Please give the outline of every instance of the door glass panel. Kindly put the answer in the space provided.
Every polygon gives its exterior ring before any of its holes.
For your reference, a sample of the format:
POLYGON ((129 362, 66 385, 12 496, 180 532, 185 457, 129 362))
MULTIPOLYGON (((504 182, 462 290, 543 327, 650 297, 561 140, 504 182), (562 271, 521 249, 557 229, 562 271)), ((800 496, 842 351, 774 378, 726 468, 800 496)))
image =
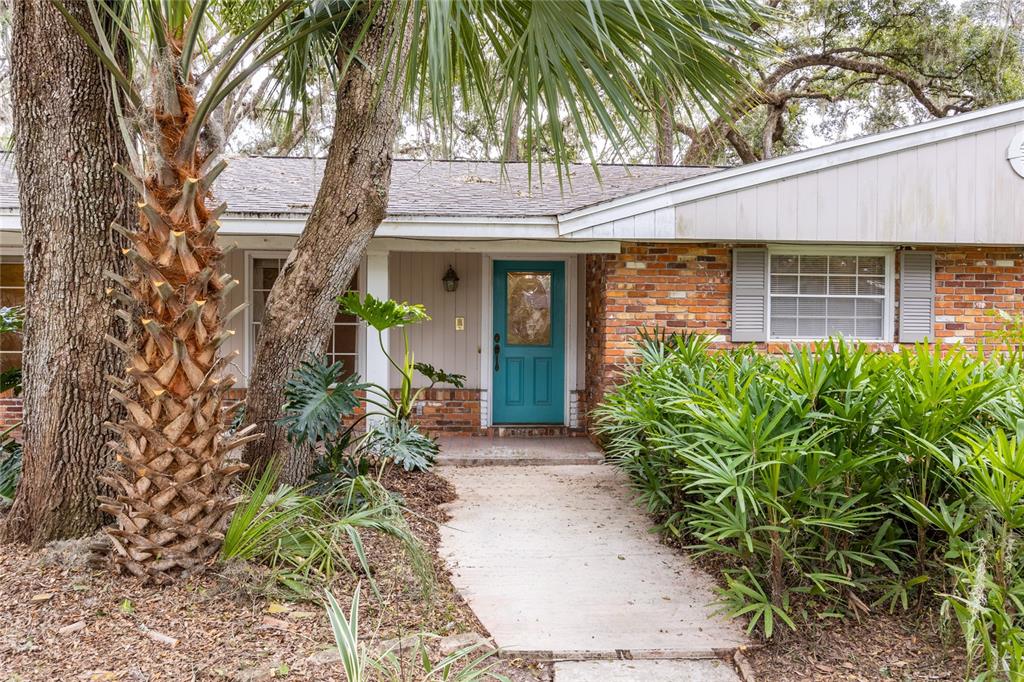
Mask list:
POLYGON ((507 277, 507 343, 513 345, 531 345, 542 346, 549 345, 551 340, 551 293, 552 275, 548 272, 508 272, 507 277))

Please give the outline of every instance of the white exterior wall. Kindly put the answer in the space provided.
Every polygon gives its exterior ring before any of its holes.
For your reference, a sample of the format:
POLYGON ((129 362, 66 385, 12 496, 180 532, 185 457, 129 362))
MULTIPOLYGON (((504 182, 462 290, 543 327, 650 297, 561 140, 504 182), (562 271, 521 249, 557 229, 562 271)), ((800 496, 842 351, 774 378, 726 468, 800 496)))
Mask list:
MULTIPOLYGON (((423 304, 432 320, 407 327, 411 348, 417 361, 425 362, 445 371, 465 375, 467 388, 480 388, 481 317, 483 313, 481 297, 481 283, 483 255, 479 253, 429 253, 391 252, 389 256, 390 297, 396 300, 423 304), (450 264, 460 278, 456 292, 446 292, 441 281, 450 264), (455 317, 464 317, 464 330, 455 330, 455 317)), ((402 353, 401 332, 396 331, 391 338, 391 349, 394 354, 402 353)), ((391 368, 391 386, 397 386, 399 381, 398 371, 391 368)))
MULTIPOLYGON (((247 332, 248 311, 244 311, 235 317, 227 327, 236 333, 223 345, 224 352, 228 353, 237 350, 239 354, 232 366, 232 371, 237 378, 236 387, 247 387, 249 360, 246 356, 247 348, 246 338, 247 332)), ((248 292, 248 276, 245 265, 247 261, 244 250, 236 249, 225 257, 224 269, 240 282, 228 295, 227 303, 224 309, 225 313, 230 311, 247 300, 248 292)))

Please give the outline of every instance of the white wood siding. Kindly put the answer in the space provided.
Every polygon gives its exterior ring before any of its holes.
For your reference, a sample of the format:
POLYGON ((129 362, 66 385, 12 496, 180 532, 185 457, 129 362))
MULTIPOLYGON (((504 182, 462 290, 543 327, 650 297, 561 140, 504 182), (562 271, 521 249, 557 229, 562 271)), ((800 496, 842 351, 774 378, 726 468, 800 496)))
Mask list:
POLYGON ((1019 123, 938 140, 927 140, 917 146, 829 166, 800 175, 764 182, 677 204, 673 208, 652 210, 588 227, 565 235, 575 239, 622 239, 772 242, 869 242, 889 244, 1021 244, 1024 213, 1024 179, 1014 173, 1006 159, 1006 149, 1015 133, 1024 129, 1024 123, 1019 123))
MULTIPOLYGON (((234 318, 227 327, 236 333, 224 343, 223 350, 227 353, 237 350, 239 354, 232 366, 232 371, 238 379, 235 386, 239 388, 247 387, 249 361, 245 356, 246 348, 245 338, 247 331, 245 327, 248 317, 245 310, 234 318)), ((236 249, 227 255, 224 263, 225 271, 230 273, 233 277, 239 280, 239 284, 229 293, 224 312, 229 312, 246 300, 246 293, 248 289, 248 275, 245 271, 246 260, 244 250, 236 249)))
MULTIPOLYGON (((432 320, 408 327, 410 344, 416 360, 428 363, 446 371, 466 375, 466 388, 480 388, 480 351, 482 303, 481 299, 482 253, 427 253, 393 252, 389 254, 389 296, 395 300, 424 304, 432 320), (449 265, 453 266, 460 280, 457 291, 450 294, 443 289, 442 279, 449 265), (465 330, 455 331, 455 319, 458 315, 465 318, 465 330)), ((401 334, 392 333, 391 348, 393 354, 401 354, 401 334)), ((398 372, 392 368, 390 386, 398 386, 398 372)))

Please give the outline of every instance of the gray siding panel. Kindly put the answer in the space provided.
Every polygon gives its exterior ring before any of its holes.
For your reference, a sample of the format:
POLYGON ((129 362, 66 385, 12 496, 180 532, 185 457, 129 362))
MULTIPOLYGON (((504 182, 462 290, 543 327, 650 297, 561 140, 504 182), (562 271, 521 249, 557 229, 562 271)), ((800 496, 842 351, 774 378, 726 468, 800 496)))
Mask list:
POLYGON ((933 334, 935 285, 934 260, 934 253, 917 251, 905 251, 901 253, 900 274, 899 342, 915 342, 931 338, 933 334))
POLYGON ((766 316, 767 312, 768 270, 768 257, 767 250, 762 248, 735 248, 733 252, 732 303, 732 340, 738 342, 765 341, 767 337, 766 316))
MULTIPOLYGON (((480 388, 481 291, 482 255, 477 253, 427 253, 393 252, 389 256, 389 295, 395 300, 423 304, 432 319, 423 323, 408 326, 410 345, 416 360, 431 364, 446 371, 466 375, 466 388, 480 388), (453 266, 460 279, 457 292, 445 292, 441 280, 449 265, 453 266), (465 330, 455 331, 455 316, 465 317, 465 330)), ((390 339, 392 353, 401 355, 401 334, 392 332, 390 339)), ((399 380, 397 370, 391 369, 391 386, 397 386, 399 380)))
MULTIPOLYGON (((1016 244, 1020 242, 1019 218, 1024 215, 1024 179, 1013 173, 1006 159, 1006 148, 1015 133, 1024 129, 1024 122, 946 139, 930 140, 919 146, 847 162, 795 176, 768 181, 697 199, 682 200, 662 210, 675 212, 675 239, 706 241, 919 244, 1016 244)), ((665 239, 667 235, 638 220, 630 233, 617 234, 607 222, 572 233, 575 238, 665 239)))

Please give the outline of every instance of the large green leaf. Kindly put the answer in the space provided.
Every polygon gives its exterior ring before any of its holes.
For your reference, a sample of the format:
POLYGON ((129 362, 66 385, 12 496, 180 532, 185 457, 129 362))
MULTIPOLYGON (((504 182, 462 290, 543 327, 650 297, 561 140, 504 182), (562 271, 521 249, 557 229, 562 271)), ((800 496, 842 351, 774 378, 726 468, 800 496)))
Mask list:
POLYGON ((370 326, 379 331, 415 323, 430 319, 423 305, 396 301, 389 299, 384 300, 378 299, 370 294, 361 299, 359 293, 353 291, 339 297, 338 301, 343 311, 353 315, 364 321, 370 326))
POLYGON ((460 374, 450 373, 423 362, 415 362, 414 369, 431 381, 434 384, 449 384, 457 388, 462 388, 465 384, 466 377, 460 374))
POLYGON ((293 443, 298 444, 321 441, 334 435, 341 430, 343 419, 354 413, 360 402, 357 392, 365 388, 356 375, 344 376, 345 370, 344 364, 340 362, 329 364, 324 356, 301 362, 286 384, 285 391, 286 402, 282 410, 283 416, 278 423, 286 429, 288 438, 293 443))
POLYGON ((364 451, 375 456, 393 460, 407 471, 426 471, 433 465, 440 448, 436 441, 405 420, 388 418, 383 420, 368 433, 362 445, 364 451))
POLYGON ((739 91, 749 90, 740 69, 766 52, 752 33, 772 17, 763 4, 746 0, 476 0, 406 0, 366 4, 317 1, 290 20, 296 27, 329 10, 342 16, 319 30, 291 43, 275 66, 268 114, 291 125, 316 107, 316 81, 328 72, 336 82, 357 60, 361 45, 390 21, 394 23, 387 67, 380 70, 380 83, 389 82, 402 71, 406 104, 418 119, 431 118, 444 141, 452 139, 458 107, 480 110, 483 115, 483 137, 509 144, 511 130, 522 130, 528 160, 537 162, 540 152, 561 164, 574 160, 571 139, 578 136, 589 159, 597 159, 596 142, 610 141, 612 149, 624 149, 626 140, 649 142, 651 115, 660 100, 692 102, 694 107, 723 112, 739 91))
POLYGON ((0 502, 10 502, 13 498, 22 472, 22 452, 20 444, 14 439, 12 433, 21 424, 17 424, 0 432, 0 502))

